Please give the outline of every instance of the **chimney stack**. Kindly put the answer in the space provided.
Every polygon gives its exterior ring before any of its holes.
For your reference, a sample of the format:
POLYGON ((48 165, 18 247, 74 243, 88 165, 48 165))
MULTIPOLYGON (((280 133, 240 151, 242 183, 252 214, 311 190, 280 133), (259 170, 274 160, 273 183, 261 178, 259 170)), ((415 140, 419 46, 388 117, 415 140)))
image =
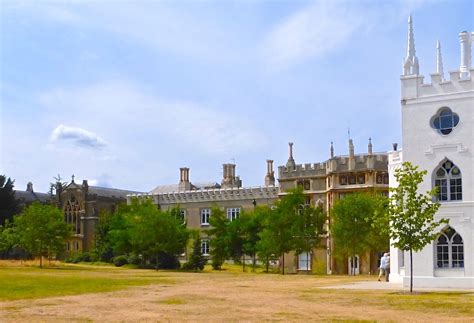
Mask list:
POLYGON ((334 150, 333 143, 331 140, 330 153, 330 157, 333 158, 334 158, 334 150))
POLYGON ((189 168, 185 167, 181 167, 183 168, 180 168, 180 181, 178 187, 179 191, 187 191, 191 189, 191 184, 189 180, 189 168))
POLYGON ((242 182, 240 179, 240 177, 236 177, 235 172, 236 165, 234 164, 223 164, 223 178, 221 184, 222 188, 225 188, 240 187, 242 182))
POLYGON ((368 154, 371 155, 373 154, 373 147, 371 142, 371 138, 369 136, 368 150, 368 154))
POLYGON ((354 158, 354 147, 352 139, 349 139, 349 156, 350 158, 354 158))
POLYGON ((27 184, 27 188, 26 191, 31 193, 35 192, 33 190, 33 184, 32 182, 28 182, 27 184))
POLYGON ((267 173, 265 177, 265 185, 266 187, 271 186, 275 186, 275 180, 273 166, 273 160, 267 160, 267 173))
POLYGON ((397 151, 398 145, 398 143, 394 143, 392 144, 393 148, 393 151, 397 151))

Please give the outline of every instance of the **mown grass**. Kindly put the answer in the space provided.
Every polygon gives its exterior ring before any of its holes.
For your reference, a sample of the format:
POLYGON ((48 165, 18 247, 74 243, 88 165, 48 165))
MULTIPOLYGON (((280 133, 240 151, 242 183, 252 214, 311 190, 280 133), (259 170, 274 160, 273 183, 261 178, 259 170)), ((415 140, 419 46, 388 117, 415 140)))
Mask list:
POLYGON ((165 283, 167 284, 174 283, 174 280, 162 274, 158 275, 153 270, 130 270, 106 266, 64 265, 53 267, 40 268, 33 266, 0 266, 0 280, 1 284, 0 293, 0 301, 11 300, 41 298, 47 297, 91 293, 114 291, 130 286, 134 286, 165 283))

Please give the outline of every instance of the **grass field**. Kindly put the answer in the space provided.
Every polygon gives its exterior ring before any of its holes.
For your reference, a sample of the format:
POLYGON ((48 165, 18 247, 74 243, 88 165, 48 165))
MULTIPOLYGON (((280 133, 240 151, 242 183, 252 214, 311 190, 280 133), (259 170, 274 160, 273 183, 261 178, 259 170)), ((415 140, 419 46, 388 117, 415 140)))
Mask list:
POLYGON ((463 292, 426 292, 410 295, 402 291, 386 290, 357 290, 337 289, 332 286, 376 278, 368 277, 285 275, 254 273, 242 273, 240 267, 228 266, 225 271, 215 272, 208 269, 203 273, 193 273, 131 269, 102 266, 59 264, 55 267, 42 269, 17 262, 0 262, 0 321, 22 322, 33 321, 127 321, 146 320, 155 321, 205 321, 209 320, 220 321, 236 320, 257 321, 267 320, 296 321, 318 320, 331 321, 349 320, 374 321, 473 321, 474 294, 463 292))

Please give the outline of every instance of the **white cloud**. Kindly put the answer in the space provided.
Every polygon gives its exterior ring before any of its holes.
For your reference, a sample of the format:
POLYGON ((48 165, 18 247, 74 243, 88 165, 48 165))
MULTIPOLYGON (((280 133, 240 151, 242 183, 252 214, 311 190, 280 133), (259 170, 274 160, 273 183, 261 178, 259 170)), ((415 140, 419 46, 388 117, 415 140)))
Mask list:
POLYGON ((310 58, 323 56, 348 44, 351 35, 360 28, 363 22, 363 17, 357 13, 354 9, 350 9, 339 2, 332 2, 320 1, 305 8, 288 17, 273 29, 263 43, 263 55, 266 62, 277 69, 283 69, 302 62, 310 58))
POLYGON ((51 142, 69 142, 77 146, 88 148, 101 149, 107 146, 107 142, 103 139, 94 133, 88 131, 84 129, 76 127, 71 127, 65 126, 61 124, 54 129, 52 133, 50 138, 51 142))

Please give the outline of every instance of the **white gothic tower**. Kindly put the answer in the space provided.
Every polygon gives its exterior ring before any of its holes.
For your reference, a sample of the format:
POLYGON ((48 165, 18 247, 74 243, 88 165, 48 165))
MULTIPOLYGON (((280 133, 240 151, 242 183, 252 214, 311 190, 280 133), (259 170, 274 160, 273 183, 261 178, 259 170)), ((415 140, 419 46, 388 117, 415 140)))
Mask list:
MULTIPOLYGON (((419 75, 418 59, 415 54, 415 42, 413 30, 413 22, 410 16, 408 23, 408 41, 407 56, 404 60, 401 88, 402 130, 403 141, 401 151, 394 149, 389 155, 390 186, 396 186, 394 171, 405 160, 429 172, 418 190, 425 192, 435 187, 439 189, 438 199, 442 205, 434 218, 448 218, 450 223, 439 228, 440 235, 435 241, 413 256, 414 287, 474 288, 474 91, 473 86, 474 70, 471 66, 471 49, 474 33, 464 32, 459 33, 461 48, 461 63, 459 69, 449 72, 449 79, 444 78, 440 42, 436 47, 436 61, 432 65, 436 67, 428 83, 424 83, 424 76, 419 75)), ((410 265, 408 255, 391 246, 391 266, 390 281, 401 281, 405 287, 409 285, 410 265)))

